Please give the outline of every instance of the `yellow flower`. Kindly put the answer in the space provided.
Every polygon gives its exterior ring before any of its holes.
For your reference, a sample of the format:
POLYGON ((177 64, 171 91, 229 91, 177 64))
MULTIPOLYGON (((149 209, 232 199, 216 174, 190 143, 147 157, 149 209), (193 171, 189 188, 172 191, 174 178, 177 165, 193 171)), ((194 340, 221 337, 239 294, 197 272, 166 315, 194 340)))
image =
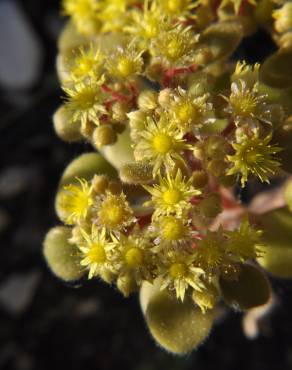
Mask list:
POLYGON ((196 242, 196 246, 195 251, 196 257, 195 261, 197 265, 207 272, 211 273, 211 274, 215 272, 225 258, 225 241, 220 228, 218 232, 212 232, 208 230, 206 234, 203 239, 196 242))
POLYGON ((114 32, 118 33, 120 32, 124 32, 125 27, 128 25, 128 9, 135 4, 139 4, 139 0, 138 1, 132 0, 106 0, 100 2, 101 12, 100 10, 99 17, 102 22, 102 26, 101 30, 103 33, 114 32))
POLYGON ((184 218, 179 218, 175 216, 172 215, 168 216, 160 216, 149 228, 149 234, 154 238, 154 242, 156 245, 151 249, 156 253, 162 251, 166 252, 174 250, 185 250, 189 249, 190 245, 190 240, 192 235, 192 231, 188 221, 184 218))
POLYGON ((211 117, 212 111, 212 103, 207 103, 208 93, 201 96, 195 97, 190 94, 186 91, 179 87, 178 88, 173 95, 172 100, 169 105, 169 113, 179 128, 185 133, 190 132, 192 128, 199 127, 209 118, 211 117))
POLYGON ((275 174, 280 164, 280 163, 275 156, 281 149, 274 145, 269 144, 273 136, 269 134, 266 138, 262 139, 256 133, 252 137, 244 136, 241 142, 232 144, 236 154, 227 156, 228 160, 233 164, 232 168, 227 173, 228 175, 239 174, 241 175, 241 185, 244 186, 250 174, 251 174, 259 178, 261 182, 265 182, 269 183, 269 177, 275 174))
POLYGON ((84 267, 89 270, 88 277, 90 279, 97 276, 101 276, 102 277, 110 272, 114 272, 113 266, 111 260, 111 252, 113 245, 106 238, 106 233, 105 229, 100 230, 93 224, 92 229, 89 235, 85 230, 81 229, 81 232, 85 242, 84 245, 79 245, 78 247, 82 254, 82 259, 80 263, 84 267))
POLYGON ((245 61, 236 63, 235 71, 231 77, 231 93, 229 97, 222 96, 228 103, 226 111, 232 115, 236 124, 254 124, 256 120, 270 124, 272 123, 272 118, 275 105, 267 104, 267 95, 259 93, 259 74, 260 64, 248 65, 245 61))
POLYGON ((192 0, 158 0, 158 3, 160 7, 165 13, 166 14, 173 17, 175 16, 183 18, 187 18, 192 16, 192 15, 191 11, 198 5, 192 0))
POLYGON ((161 168, 172 169, 175 164, 175 160, 183 161, 182 154, 183 150, 191 149, 191 145, 187 144, 183 137, 183 132, 177 128, 174 122, 170 122, 168 118, 164 115, 162 115, 157 123, 152 117, 147 117, 147 124, 144 130, 140 132, 137 142, 134 148, 134 156, 137 161, 149 161, 153 166, 153 175, 155 176, 160 172, 161 168))
POLYGON ((152 186, 144 185, 143 187, 152 195, 152 199, 144 204, 146 206, 154 206, 153 220, 157 219, 160 215, 176 215, 180 217, 192 207, 190 202, 192 197, 201 193, 200 190, 195 189, 192 184, 192 178, 187 179, 189 180, 184 179, 180 170, 178 170, 175 177, 168 174, 164 177, 159 176, 160 184, 156 184, 152 186))
POLYGON ((95 49, 92 43, 89 48, 85 49, 84 47, 80 47, 78 53, 75 57, 72 65, 70 69, 70 76, 73 81, 77 82, 86 79, 90 78, 98 80, 100 79, 101 75, 102 68, 104 60, 104 56, 99 49, 95 49))
POLYGON ((63 89, 67 94, 67 100, 65 104, 65 108, 72 114, 72 122, 76 122, 80 121, 83 127, 89 121, 91 121, 98 125, 99 123, 99 116, 103 114, 108 114, 103 104, 103 96, 100 87, 104 82, 104 78, 102 76, 98 81, 92 80, 86 83, 84 82, 76 83, 73 88, 67 88, 63 87, 63 89))
POLYGON ((63 11, 64 15, 71 16, 72 19, 78 30, 82 34, 87 35, 91 35, 99 31, 101 25, 98 16, 98 11, 100 7, 99 1, 95 0, 63 0, 63 11))
POLYGON ((125 31, 140 39, 142 47, 149 47, 149 41, 156 37, 162 30, 170 26, 164 14, 162 14, 155 1, 151 2, 146 0, 144 3, 143 11, 136 9, 132 10, 130 14, 130 22, 129 26, 125 27, 125 31))
POLYGON ((75 185, 72 184, 64 186, 61 191, 59 204, 60 210, 64 218, 66 223, 70 225, 73 224, 78 223, 85 219, 87 215, 89 210, 93 203, 92 192, 92 187, 86 180, 82 179, 78 179, 79 184, 75 185))
POLYGON ((159 278, 161 278, 161 290, 168 288, 170 290, 175 290, 178 299, 184 300, 186 290, 190 287, 201 292, 204 288, 204 284, 202 278, 204 274, 204 270, 198 267, 194 267, 194 255, 182 253, 167 254, 161 264, 158 268, 159 274, 159 278))
POLYGON ((143 60, 141 56, 144 51, 139 51, 131 44, 125 48, 121 47, 117 47, 116 49, 107 61, 106 67, 110 76, 115 77, 121 79, 126 79, 131 78, 142 73, 143 64, 143 60))
POLYGON ((244 61, 238 61, 236 65, 234 72, 231 77, 231 81, 234 82, 238 82, 239 80, 243 80, 246 86, 249 90, 253 89, 256 84, 258 84, 259 78, 259 74, 260 64, 256 62, 253 66, 248 64, 244 61))
POLYGON ((233 257, 238 258, 242 262, 249 259, 253 259, 260 256, 261 252, 259 246, 260 248, 260 238, 262 234, 262 230, 254 230, 250 225, 247 216, 242 222, 239 229, 231 231, 227 231, 226 234, 229 239, 226 246, 226 250, 231 253, 233 257))
POLYGON ((227 110, 234 118, 236 124, 243 124, 248 122, 247 120, 257 119, 264 122, 271 124, 271 113, 268 106, 266 102, 267 96, 259 94, 256 85, 251 89, 248 88, 244 80, 240 80, 237 82, 233 82, 231 85, 231 93, 229 98, 225 98, 229 104, 227 110))
POLYGON ((146 281, 152 282, 153 278, 153 269, 151 255, 150 243, 144 235, 139 233, 135 230, 128 236, 121 234, 117 237, 112 235, 114 246, 114 260, 115 268, 117 269, 119 277, 125 276, 129 274, 134 278, 138 286, 140 285, 143 280, 148 280, 146 281))
POLYGON ((135 217, 133 215, 133 211, 128 203, 124 194, 115 195, 107 191, 105 195, 98 198, 96 202, 97 218, 96 222, 100 226, 105 228, 110 231, 120 231, 131 225, 135 221, 135 217))
POLYGON ((157 37, 152 40, 150 51, 152 56, 160 58, 169 66, 184 67, 194 63, 194 52, 196 45, 198 41, 198 35, 194 33, 190 27, 184 27, 180 25, 176 25, 169 29, 164 30, 157 35, 157 37))

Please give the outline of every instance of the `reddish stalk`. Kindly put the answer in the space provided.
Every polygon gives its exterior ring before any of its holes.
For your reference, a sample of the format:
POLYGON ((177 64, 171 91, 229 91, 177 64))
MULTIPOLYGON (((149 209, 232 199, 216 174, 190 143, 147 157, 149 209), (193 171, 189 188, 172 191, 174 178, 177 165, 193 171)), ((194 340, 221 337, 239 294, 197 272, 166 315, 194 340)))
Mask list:
POLYGON ((189 74, 194 72, 198 69, 198 65, 194 64, 192 64, 192 65, 188 67, 174 68, 170 68, 165 71, 162 81, 163 88, 170 87, 171 81, 174 77, 183 74, 189 74))

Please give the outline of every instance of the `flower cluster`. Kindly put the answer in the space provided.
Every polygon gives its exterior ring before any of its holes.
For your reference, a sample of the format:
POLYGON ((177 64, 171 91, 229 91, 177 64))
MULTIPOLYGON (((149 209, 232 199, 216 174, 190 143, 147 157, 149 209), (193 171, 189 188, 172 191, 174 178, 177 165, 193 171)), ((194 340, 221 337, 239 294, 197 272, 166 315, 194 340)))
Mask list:
POLYGON ((246 1, 178 0, 63 0, 63 11, 71 18, 60 40, 60 54, 58 58, 58 73, 66 96, 63 106, 54 116, 56 132, 64 139, 70 141, 84 140, 92 144, 114 167, 104 163, 99 170, 89 161, 78 169, 77 165, 65 171, 65 186, 61 186, 57 196, 56 206, 59 217, 69 229, 70 237, 66 240, 77 253, 78 269, 90 279, 96 277, 113 284, 126 296, 140 289, 145 282, 155 285, 181 303, 191 300, 204 314, 213 309, 224 295, 223 288, 226 284, 238 282, 250 267, 249 263, 262 256, 262 233, 249 220, 244 210, 234 223, 226 224, 223 217, 227 210, 240 207, 232 192, 235 186, 245 186, 250 179, 268 183, 279 171, 281 164, 281 149, 274 137, 276 129, 284 123, 290 112, 274 98, 275 91, 269 90, 262 80, 268 76, 265 65, 250 65, 243 61, 231 62, 228 58, 236 49, 244 36, 249 35, 259 25, 275 23, 274 34, 286 32, 291 22, 290 3, 246 1))

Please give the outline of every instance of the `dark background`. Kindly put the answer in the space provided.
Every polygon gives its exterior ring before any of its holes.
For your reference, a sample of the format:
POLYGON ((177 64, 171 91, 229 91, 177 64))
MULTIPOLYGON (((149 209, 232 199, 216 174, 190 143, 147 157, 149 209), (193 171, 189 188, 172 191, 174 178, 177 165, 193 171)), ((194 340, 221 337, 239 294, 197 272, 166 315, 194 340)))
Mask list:
MULTIPOLYGON (((50 118, 60 103, 61 92, 55 72, 56 40, 64 22, 59 16, 59 0, 30 0, 24 1, 0 0, 0 208, 0 369, 31 370, 62 369, 111 370, 123 369, 148 370, 211 370, 215 369, 234 370, 281 370, 292 369, 292 283, 273 280, 274 289, 278 298, 278 304, 268 319, 263 322, 262 331, 258 339, 251 341, 245 338, 241 328, 241 313, 229 312, 226 318, 215 326, 211 336, 202 347, 185 357, 174 357, 159 349, 150 337, 143 319, 136 295, 126 301, 118 292, 99 282, 86 283, 81 289, 66 286, 48 271, 42 255, 42 241, 47 230, 58 223, 54 210, 54 196, 59 178, 65 166, 79 153, 91 149, 85 145, 71 145, 63 143, 55 136, 50 118), (26 29, 25 33, 16 22, 24 22, 26 29)), ((244 42, 236 56, 251 61, 259 61, 273 49, 272 43, 262 31, 244 42)))

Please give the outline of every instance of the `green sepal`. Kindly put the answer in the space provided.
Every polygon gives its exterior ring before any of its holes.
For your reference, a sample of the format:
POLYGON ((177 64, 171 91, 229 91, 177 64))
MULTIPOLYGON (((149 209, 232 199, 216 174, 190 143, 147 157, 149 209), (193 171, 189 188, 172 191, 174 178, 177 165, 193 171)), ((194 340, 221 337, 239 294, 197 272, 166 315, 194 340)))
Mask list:
POLYGON ((220 284, 223 300, 229 305, 233 307, 238 309, 245 310, 265 304, 269 299, 271 294, 271 290, 269 282, 267 278, 263 272, 258 268, 251 265, 246 264, 242 266, 239 276, 237 280, 230 280, 220 279, 220 284))
POLYGON ((48 265, 54 274, 59 278, 67 282, 79 280, 86 272, 82 269, 80 265, 80 259, 76 245, 71 244, 67 241, 71 236, 71 229, 68 227, 59 226, 51 229, 47 234, 44 241, 43 248, 43 253, 48 265))
POLYGON ((186 297, 183 303, 174 296, 165 291, 160 291, 154 286, 148 283, 144 283, 140 293, 140 299, 142 310, 145 316, 146 322, 151 333, 156 342, 164 349, 174 354, 182 355, 190 352, 199 346, 206 338, 209 334, 214 320, 214 310, 208 310, 205 314, 196 306, 190 297, 186 297))
POLYGON ((130 137, 130 131, 128 127, 123 133, 119 135, 116 143, 112 145, 103 147, 99 150, 102 154, 110 164, 119 170, 123 165, 134 162, 134 158, 132 144, 133 144, 130 137))
POLYGON ((287 88, 292 86, 292 49, 283 48, 278 51, 266 59, 260 68, 260 72, 259 76, 261 81, 270 86, 277 88, 287 88))
POLYGON ((263 252, 262 256, 258 258, 258 263, 267 271, 277 277, 291 279, 292 277, 292 214, 286 206, 266 213, 259 216, 259 226, 263 231, 263 238, 264 244, 261 248, 263 252))

